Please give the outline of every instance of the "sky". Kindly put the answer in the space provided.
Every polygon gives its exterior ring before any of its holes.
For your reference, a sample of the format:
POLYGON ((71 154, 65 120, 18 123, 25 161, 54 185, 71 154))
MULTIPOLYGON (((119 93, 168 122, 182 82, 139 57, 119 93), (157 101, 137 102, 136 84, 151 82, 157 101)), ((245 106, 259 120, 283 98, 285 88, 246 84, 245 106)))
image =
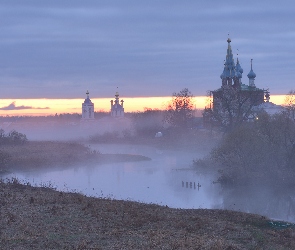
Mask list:
MULTIPOLYGON (((242 82, 248 84, 247 74, 250 70, 250 60, 253 59, 253 69, 257 76, 255 82, 257 87, 269 89, 271 95, 283 95, 295 88, 295 2, 291 0, 234 1, 176 0, 66 0, 52 0, 48 1, 32 0, 0 0, 0 98, 12 100, 0 108, 5 108, 17 99, 53 98, 57 99, 78 98, 84 99, 86 89, 92 98, 113 98, 117 88, 122 97, 153 97, 170 96, 186 87, 196 96, 205 96, 208 90, 213 90, 221 87, 221 75, 227 47, 227 39, 229 33, 235 60, 237 53, 244 72, 242 82)), ((40 109, 45 107, 33 106, 40 109)))
MULTIPOLYGON (((82 98, 68 99, 51 99, 43 98, 41 99, 0 99, 0 116, 19 116, 28 115, 32 116, 45 115, 52 115, 64 113, 82 113, 82 98)), ((142 112, 147 109, 157 109, 161 110, 165 109, 172 98, 170 97, 129 97, 123 98, 124 102, 124 106, 125 112, 142 112)), ((111 106, 110 102, 110 98, 91 98, 91 100, 94 104, 94 110, 99 112, 100 111, 106 112, 110 111, 111 106)), ((204 107, 209 105, 209 99, 205 96, 193 97, 193 101, 196 110, 197 109, 200 111, 195 113, 200 116, 202 111, 204 107)))

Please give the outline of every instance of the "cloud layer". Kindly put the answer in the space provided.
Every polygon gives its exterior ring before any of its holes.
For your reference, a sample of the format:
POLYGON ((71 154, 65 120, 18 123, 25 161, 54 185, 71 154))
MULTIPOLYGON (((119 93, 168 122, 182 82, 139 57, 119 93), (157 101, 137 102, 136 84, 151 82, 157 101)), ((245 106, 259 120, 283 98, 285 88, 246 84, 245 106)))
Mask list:
POLYGON ((242 2, 234 1, 196 1, 190 0, 148 1, 126 0, 98 1, 54 0, 50 1, 28 0, 29 1, 13 0, 0 2, 0 98, 64 98, 83 97, 87 88, 96 97, 112 97, 118 85, 122 96, 166 96, 187 87, 196 95, 205 95, 207 90, 219 88, 221 81, 219 77, 222 72, 227 46, 226 39, 229 31, 232 41, 232 47, 235 54, 239 48, 239 60, 244 70, 243 83, 249 82, 246 76, 250 69, 250 59, 253 58, 253 67, 257 75, 256 82, 258 87, 269 88, 272 94, 284 94, 294 87, 295 71, 295 59, 293 55, 295 51, 294 11, 295 5, 293 1, 255 1, 251 0, 242 2))

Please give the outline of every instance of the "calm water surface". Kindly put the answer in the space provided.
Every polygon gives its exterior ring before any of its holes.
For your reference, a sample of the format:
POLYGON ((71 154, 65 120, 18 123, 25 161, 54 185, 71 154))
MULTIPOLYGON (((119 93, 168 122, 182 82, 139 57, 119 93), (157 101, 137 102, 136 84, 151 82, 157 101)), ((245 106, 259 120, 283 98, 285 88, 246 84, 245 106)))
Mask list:
POLYGON ((207 173, 199 173, 192 169, 192 160, 203 156, 207 152, 196 152, 165 150, 161 150, 151 147, 135 145, 106 145, 89 145, 94 149, 98 150, 102 153, 123 153, 144 155, 150 157, 152 161, 132 162, 97 165, 88 165, 74 166, 68 169, 39 171, 22 173, 20 172, 3 176, 8 178, 15 177, 24 181, 27 181, 34 185, 51 185, 61 191, 70 191, 79 192, 89 196, 100 197, 109 197, 115 199, 137 201, 147 203, 154 203, 175 208, 221 208, 260 214, 277 219, 295 222, 295 198, 293 193, 283 192, 278 192, 271 189, 255 187, 244 189, 222 189, 219 184, 212 184, 217 179, 215 175, 207 173))

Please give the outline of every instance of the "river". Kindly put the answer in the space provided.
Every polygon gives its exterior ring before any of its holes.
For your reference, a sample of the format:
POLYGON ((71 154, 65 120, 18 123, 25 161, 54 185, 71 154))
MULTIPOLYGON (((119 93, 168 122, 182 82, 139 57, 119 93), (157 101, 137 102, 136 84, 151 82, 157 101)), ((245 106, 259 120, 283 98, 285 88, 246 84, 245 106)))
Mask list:
POLYGON ((90 147, 103 153, 107 153, 136 154, 150 157, 151 161, 130 162, 96 165, 77 165, 67 169, 50 169, 28 172, 18 172, 2 176, 5 178, 10 178, 15 177, 24 182, 29 182, 33 185, 40 186, 50 186, 55 188, 60 191, 73 192, 78 192, 88 196, 109 198, 121 200, 128 200, 162 205, 174 208, 186 208, 191 209, 195 208, 222 209, 227 209, 264 215, 276 219, 295 222, 295 198, 293 192, 279 192, 270 188, 255 187, 235 189, 224 189, 218 184, 213 183, 217 178, 215 174, 211 173, 201 173, 192 168, 192 160, 203 156, 207 152, 199 152, 175 150, 161 150, 148 146, 138 145, 92 144, 90 147))

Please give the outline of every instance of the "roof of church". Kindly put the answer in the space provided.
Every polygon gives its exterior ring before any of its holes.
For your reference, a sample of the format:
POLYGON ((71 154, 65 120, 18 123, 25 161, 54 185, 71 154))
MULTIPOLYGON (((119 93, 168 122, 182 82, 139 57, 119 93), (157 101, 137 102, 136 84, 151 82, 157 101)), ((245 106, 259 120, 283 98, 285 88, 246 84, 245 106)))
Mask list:
POLYGON ((122 110, 123 112, 124 108, 121 106, 123 105, 118 104, 114 104, 111 108, 111 110, 122 110))
POLYGON ((256 76, 256 75, 252 69, 251 67, 251 69, 247 76, 249 78, 253 78, 253 80, 256 76))
POLYGON ((92 102, 89 98, 88 96, 84 101, 84 104, 92 104, 92 102))
POLYGON ((255 111, 258 111, 262 109, 266 111, 267 113, 271 115, 284 111, 286 109, 283 106, 274 104, 275 103, 269 102, 265 102, 261 104, 254 108, 255 111))
POLYGON ((235 76, 236 74, 236 69, 234 60, 230 43, 231 41, 229 37, 227 41, 228 42, 228 46, 227 50, 226 59, 224 65, 224 69, 220 77, 221 79, 225 78, 230 77, 230 78, 235 76))
POLYGON ((89 92, 88 89, 86 93, 87 97, 84 101, 84 104, 93 104, 89 97, 89 92))
POLYGON ((240 72, 242 75, 243 71, 243 70, 239 62, 239 61, 237 57, 236 70, 236 71, 240 72))
POLYGON ((253 59, 251 59, 251 69, 247 76, 249 79, 253 79, 257 76, 256 75, 253 70, 252 67, 252 63, 253 59))
MULTIPOLYGON (((224 62, 224 68, 222 73, 220 76, 221 79, 228 78, 233 78, 235 77, 241 79, 242 77, 243 70, 241 66, 238 57, 235 65, 231 45, 231 40, 229 37, 227 40, 228 46, 227 51, 226 58, 224 62)), ((240 83, 240 87, 242 91, 248 91, 252 90, 258 91, 263 90, 255 87, 256 86, 251 86, 243 84, 240 83)), ((251 69, 247 76, 248 76, 249 79, 255 79, 256 75, 253 70, 252 65, 253 58, 252 60, 251 58, 251 69)), ((217 92, 221 90, 222 89, 220 88, 216 90, 213 92, 217 92)))
POLYGON ((241 90, 244 91, 251 91, 249 90, 254 91, 263 91, 265 90, 256 87, 247 85, 245 84, 241 84, 241 90))
MULTIPOLYGON (((253 86, 253 87, 246 84, 241 84, 240 86, 240 90, 243 91, 264 91, 264 90, 253 86)), ((221 87, 213 91, 210 92, 218 92, 223 90, 223 88, 221 87)))

